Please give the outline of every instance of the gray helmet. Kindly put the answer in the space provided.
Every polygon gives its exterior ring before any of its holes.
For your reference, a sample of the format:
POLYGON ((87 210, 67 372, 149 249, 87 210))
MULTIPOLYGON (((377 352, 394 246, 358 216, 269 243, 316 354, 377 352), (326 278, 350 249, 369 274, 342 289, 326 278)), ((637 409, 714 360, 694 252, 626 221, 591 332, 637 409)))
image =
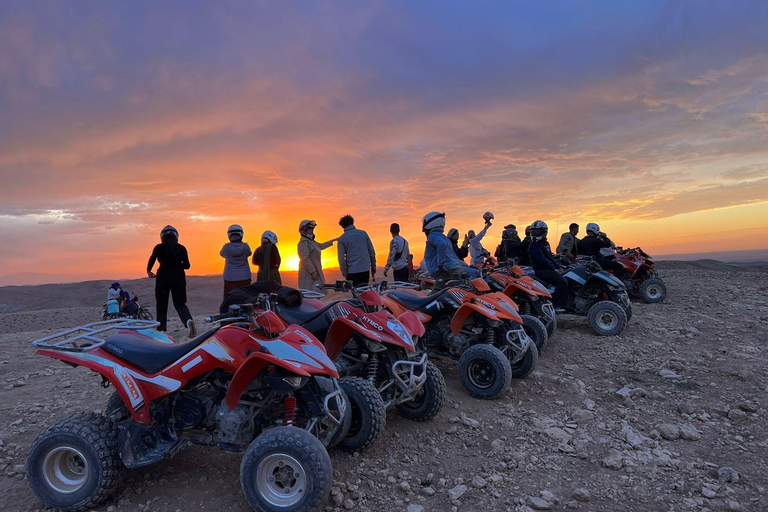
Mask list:
POLYGON ((227 234, 230 241, 242 241, 244 234, 244 230, 240 225, 234 224, 229 227, 227 234))
POLYGON ((178 240, 179 236, 178 232, 173 226, 169 225, 167 225, 161 230, 161 234, 160 235, 161 241, 170 236, 171 237, 177 240, 178 240))
POLYGON ((265 231, 262 235, 262 241, 266 239, 267 240, 271 243, 273 244, 277 244, 278 242, 278 238, 277 236, 274 232, 270 231, 265 231))

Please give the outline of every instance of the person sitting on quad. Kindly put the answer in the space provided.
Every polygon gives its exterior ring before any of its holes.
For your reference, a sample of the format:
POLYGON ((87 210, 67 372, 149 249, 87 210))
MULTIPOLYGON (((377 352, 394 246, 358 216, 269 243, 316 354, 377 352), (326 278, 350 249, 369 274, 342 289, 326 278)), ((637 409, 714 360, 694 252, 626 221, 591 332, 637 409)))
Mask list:
POLYGON ((537 277, 555 287, 552 299, 555 310, 559 312, 564 311, 567 302, 568 294, 568 284, 564 277, 557 271, 563 268, 553 255, 547 237, 548 227, 543 221, 537 220, 531 226, 531 241, 528 250, 532 266, 537 277))
MULTIPOLYGON (((423 217, 422 231, 427 235, 427 239, 424 257, 424 263, 429 273, 434 279, 433 292, 445 288, 447 281, 454 279, 459 279, 466 269, 466 264, 458 257, 453 249, 451 240, 443 233, 445 226, 445 213, 431 212, 423 217)), ((458 231, 456 234, 458 239, 458 231)))
POLYGON ((620 280, 624 275, 624 268, 615 258, 613 248, 614 246, 611 240, 605 234, 601 232, 598 224, 594 223, 589 223, 586 229, 587 235, 578 242, 579 252, 583 255, 593 257, 595 260, 603 269, 612 271, 620 280))
POLYGON ((561 238, 556 250, 558 255, 567 257, 570 261, 574 261, 576 257, 578 249, 576 236, 579 231, 579 226, 576 222, 569 225, 569 231, 562 234, 561 238))
POLYGON ((525 236, 521 242, 520 251, 520 255, 519 264, 522 265, 527 266, 531 264, 530 257, 528 252, 531 242, 531 225, 527 225, 525 229, 525 236))
POLYGON ((471 256, 470 261, 470 266, 483 265, 486 259, 491 254, 482 246, 481 241, 486 234, 488 229, 492 224, 493 214, 487 211, 484 215, 485 224, 483 229, 477 234, 472 230, 468 231, 467 235, 469 242, 469 251, 471 256))
POLYGON ((447 236, 449 239, 454 253, 459 260, 464 261, 469 253, 469 238, 466 234, 461 246, 458 245, 459 235, 459 231, 455 228, 451 228, 448 232, 447 236))
POLYGON ((520 240, 518 233, 514 224, 505 225, 502 235, 502 239, 496 251, 495 256, 500 263, 516 261, 521 264, 523 260, 523 253, 525 253, 527 261, 527 246, 530 241, 527 244, 520 240))

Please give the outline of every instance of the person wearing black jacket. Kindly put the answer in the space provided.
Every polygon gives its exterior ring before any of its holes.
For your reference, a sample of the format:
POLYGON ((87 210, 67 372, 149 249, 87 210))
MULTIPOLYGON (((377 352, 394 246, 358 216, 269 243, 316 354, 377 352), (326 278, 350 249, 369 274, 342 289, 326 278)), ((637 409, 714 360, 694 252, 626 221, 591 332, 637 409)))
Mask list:
POLYGON ((594 223, 589 223, 586 229, 587 235, 578 242, 579 254, 592 257, 604 270, 611 270, 617 278, 621 279, 625 273, 623 265, 616 260, 612 249, 614 246, 610 239, 605 234, 601 232, 598 224, 594 223), (603 255, 604 251, 610 253, 610 255, 603 255))
POLYGON ((450 241, 455 254, 463 262, 469 253, 469 239, 466 235, 462 244, 460 248, 458 244, 459 237, 459 233, 457 229, 451 228, 448 232, 447 236, 450 241))
POLYGON ((548 229, 547 225, 543 221, 537 220, 531 226, 531 242, 528 249, 528 253, 536 276, 547 283, 555 286, 552 301, 556 311, 563 311, 567 303, 568 293, 568 284, 564 277, 557 271, 563 268, 553 255, 549 243, 546 238, 548 229))
POLYGON ((520 240, 515 224, 511 224, 504 227, 504 231, 502 234, 502 240, 497 249, 495 256, 499 262, 517 260, 518 264, 523 264, 528 261, 527 247, 530 243, 529 239, 527 243, 520 240))
POLYGON ((186 327, 190 338, 196 336, 196 326, 187 305, 185 270, 191 268, 186 248, 178 242, 178 231, 170 225, 161 230, 161 243, 155 246, 147 264, 147 275, 151 278, 156 278, 155 292, 158 326, 157 331, 167 331, 167 314, 169 297, 172 293, 173 304, 183 323, 186 327), (152 270, 156 262, 159 262, 159 267, 155 275, 152 270))

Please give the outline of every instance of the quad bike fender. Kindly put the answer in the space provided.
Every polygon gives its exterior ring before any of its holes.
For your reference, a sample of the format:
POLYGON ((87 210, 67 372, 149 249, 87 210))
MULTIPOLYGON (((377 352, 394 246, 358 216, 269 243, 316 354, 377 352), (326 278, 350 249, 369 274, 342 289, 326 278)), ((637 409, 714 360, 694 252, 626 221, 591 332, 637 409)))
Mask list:
POLYGON ((283 368, 302 377, 310 377, 309 373, 273 355, 261 352, 255 352, 248 356, 234 375, 231 381, 226 397, 226 403, 229 408, 234 410, 240 400, 242 394, 254 379, 267 365, 272 364, 283 368))
POLYGON ((463 303, 458 309, 452 318, 450 327, 453 334, 459 334, 464 323, 474 314, 478 314, 494 321, 506 320, 510 320, 513 318, 508 314, 498 310, 492 310, 479 304, 471 303, 463 303))
POLYGON ((423 336, 425 332, 425 328, 419 317, 411 311, 405 311, 396 318, 402 323, 412 336, 416 336, 419 337, 423 336))
POLYGON ((364 337, 375 341, 380 342, 381 338, 378 334, 353 321, 343 317, 337 317, 331 325, 326 335, 325 342, 325 346, 328 357, 334 362, 338 356, 351 339, 354 333, 359 334, 364 337))
POLYGON ((126 368, 107 358, 98 355, 98 351, 86 352, 63 352, 59 350, 52 350, 42 349, 36 351, 36 354, 58 359, 73 365, 85 367, 99 374, 109 382, 120 396, 131 415, 136 421, 149 425, 151 420, 146 393, 139 382, 126 368))
POLYGON ((381 298, 383 304, 385 308, 391 312, 394 316, 399 317, 408 310, 401 304, 387 295, 383 295, 381 298))

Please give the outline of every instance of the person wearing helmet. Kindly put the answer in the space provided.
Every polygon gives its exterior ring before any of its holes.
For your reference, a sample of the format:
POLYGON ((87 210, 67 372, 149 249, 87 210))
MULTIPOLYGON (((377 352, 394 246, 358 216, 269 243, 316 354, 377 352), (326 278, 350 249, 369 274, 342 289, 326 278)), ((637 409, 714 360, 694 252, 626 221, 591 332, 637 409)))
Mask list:
POLYGON ((616 276, 621 279, 625 274, 623 265, 616 260, 614 250, 615 245, 600 229, 599 225, 595 223, 589 223, 586 228, 587 235, 579 241, 578 245, 580 254, 594 258, 597 263, 604 269, 613 271, 616 276))
POLYGON ((372 242, 365 231, 357 229, 354 224, 354 218, 350 215, 345 215, 338 221, 344 232, 338 239, 338 260, 342 274, 346 280, 350 280, 355 287, 368 284, 371 277, 376 275, 376 255, 372 242))
POLYGON ((460 247, 458 244, 459 236, 459 231, 455 228, 451 228, 447 235, 451 243, 454 252, 458 259, 462 261, 468 256, 469 252, 469 238, 466 234, 460 247))
POLYGON ((451 241, 443 233, 445 226, 445 213, 431 212, 424 216, 422 223, 422 229, 427 236, 424 258, 424 263, 429 273, 435 280, 433 291, 437 291, 445 287, 449 280, 460 278, 467 268, 465 263, 458 258, 452 247, 451 241))
POLYGON ((558 272, 562 267, 552 254, 551 248, 547 238, 548 227, 543 221, 537 220, 530 226, 531 242, 528 249, 531 264, 537 277, 549 284, 556 286, 553 294, 552 301, 556 311, 560 312, 563 311, 567 303, 568 293, 568 284, 564 277, 558 272))
POLYGON ((407 282, 410 274, 409 269, 409 261, 410 253, 408 241, 400 235, 400 226, 396 223, 392 223, 390 227, 390 231, 392 238, 387 262, 384 269, 384 275, 386 278, 390 268, 393 268, 393 277, 394 281, 407 282))
POLYGON ((470 265, 475 266, 484 264, 486 259, 491 254, 482 246, 481 241, 487 233, 488 228, 492 225, 491 221, 494 216, 487 211, 484 216, 485 224, 483 229, 476 234, 473 229, 468 231, 467 236, 469 241, 470 265))
POLYGON ((220 252, 220 256, 225 259, 225 263, 223 275, 224 283, 224 299, 234 289, 251 284, 252 275, 248 260, 252 253, 249 244, 243 242, 244 232, 241 226, 236 224, 229 227, 227 234, 230 243, 225 243, 220 252))
POLYGON ((336 239, 322 243, 316 242, 314 230, 317 224, 314 220, 302 220, 299 226, 300 239, 298 243, 299 268, 298 277, 298 285, 300 289, 324 292, 316 287, 325 283, 321 259, 321 251, 332 246, 336 239))
POLYGON ((115 300, 120 301, 122 297, 122 291, 121 286, 119 282, 113 282, 108 290, 108 295, 107 300, 115 300))
POLYGON ((496 250, 495 256, 499 262, 511 262, 516 261, 521 264, 523 252, 527 253, 527 244, 520 240, 515 224, 510 224, 505 226, 502 235, 502 240, 496 250))
POLYGON ((579 226, 576 222, 569 225, 569 231, 561 235, 560 241, 557 247, 557 254, 568 258, 569 260, 574 261, 577 254, 577 241, 576 236, 579 231, 579 226))
POLYGON ((261 246, 257 248, 253 254, 252 263, 258 267, 256 282, 267 281, 274 281, 282 285, 279 269, 281 262, 279 251, 276 245, 278 241, 277 235, 271 231, 266 231, 262 234, 261 241, 261 246))
POLYGON ((147 269, 147 275, 151 278, 156 278, 155 291, 158 327, 158 331, 167 331, 167 315, 169 296, 172 296, 173 304, 183 323, 187 328, 189 338, 195 337, 197 332, 195 324, 187 305, 185 270, 189 270, 190 266, 187 250, 184 246, 178 243, 179 233, 174 227, 169 225, 160 232, 161 243, 155 246, 148 262, 147 269), (157 274, 151 272, 156 262, 160 262, 157 274))

